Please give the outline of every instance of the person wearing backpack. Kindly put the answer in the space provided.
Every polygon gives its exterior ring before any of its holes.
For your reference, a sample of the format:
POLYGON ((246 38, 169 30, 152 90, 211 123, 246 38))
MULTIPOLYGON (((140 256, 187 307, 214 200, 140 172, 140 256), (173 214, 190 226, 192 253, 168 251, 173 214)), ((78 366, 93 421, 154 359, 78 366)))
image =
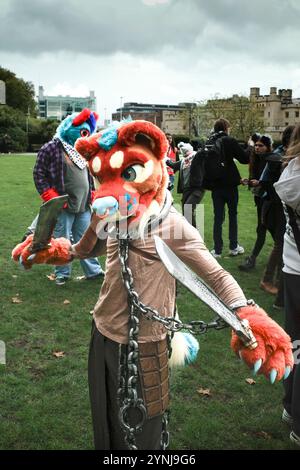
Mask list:
POLYGON ((289 378, 284 381, 284 386, 285 394, 283 400, 284 409, 281 419, 291 427, 290 437, 291 441, 300 446, 300 402, 299 398, 300 394, 300 339, 300 125, 298 124, 294 129, 289 146, 286 153, 288 164, 282 173, 278 181, 273 185, 276 191, 283 203, 287 221, 283 247, 283 261, 284 265, 283 270, 284 292, 285 328, 286 332, 290 335, 294 348, 294 352, 295 364, 289 378))
POLYGON ((229 255, 234 256, 244 253, 244 248, 238 244, 238 229, 237 218, 238 196, 238 186, 241 182, 241 177, 237 167, 234 161, 235 158, 241 163, 248 164, 251 151, 251 148, 243 149, 236 139, 229 136, 230 124, 228 120, 221 118, 214 123, 214 131, 205 145, 209 149, 207 159, 215 163, 210 171, 207 161, 205 164, 205 174, 203 183, 203 187, 211 190, 214 212, 214 225, 213 230, 214 248, 210 253, 216 258, 221 257, 223 247, 222 228, 225 216, 225 204, 228 208, 229 222, 229 255))

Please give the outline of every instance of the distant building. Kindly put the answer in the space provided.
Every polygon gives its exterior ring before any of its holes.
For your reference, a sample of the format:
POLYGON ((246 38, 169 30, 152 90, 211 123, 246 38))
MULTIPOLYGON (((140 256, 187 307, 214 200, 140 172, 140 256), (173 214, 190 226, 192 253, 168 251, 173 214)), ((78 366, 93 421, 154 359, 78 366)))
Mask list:
POLYGON ((0 80, 0 104, 1 104, 5 105, 6 103, 6 86, 4 81, 0 80))
POLYGON ((289 125, 295 125, 300 123, 300 98, 293 99, 291 89, 279 89, 277 93, 277 87, 271 87, 269 95, 260 95, 260 88, 254 87, 250 89, 250 100, 256 104, 257 108, 261 110, 263 114, 265 127, 265 132, 271 135, 274 140, 280 140, 284 129, 289 125))
POLYGON ((134 120, 145 120, 153 123, 159 127, 165 132, 168 132, 172 134, 189 134, 189 110, 193 105, 193 103, 181 103, 177 105, 149 104, 130 102, 124 103, 123 107, 117 109, 115 113, 112 114, 112 121, 119 121, 130 116, 134 120))
POLYGON ((90 91, 90 95, 87 97, 82 97, 60 96, 48 96, 44 95, 44 88, 41 86, 39 86, 38 103, 39 115, 41 118, 56 119, 59 121, 63 120, 66 116, 75 112, 80 112, 82 109, 87 108, 91 109, 92 111, 96 111, 96 99, 94 91, 90 91))
MULTIPOLYGON (((129 116, 134 120, 139 119, 150 121, 160 127, 164 132, 168 132, 174 135, 199 136, 199 124, 193 115, 194 103, 181 103, 175 105, 148 104, 129 102, 112 114, 112 119, 118 121, 129 116)), ((293 125, 300 124, 300 98, 292 98, 292 89, 279 89, 277 93, 277 87, 271 87, 269 95, 260 95, 260 88, 254 87, 250 89, 249 99, 259 111, 260 120, 265 132, 271 135, 273 139, 277 141, 281 139, 283 130, 289 125, 293 125)), ((230 98, 221 98, 208 101, 208 105, 212 102, 219 106, 221 115, 226 115, 226 110, 231 110, 233 104, 240 96, 234 95, 230 98)), ((202 128, 205 128, 205 123, 202 123, 202 128)), ((207 120, 207 125, 211 124, 207 120)))
POLYGON ((111 123, 111 120, 109 119, 104 119, 104 128, 109 127, 111 123))

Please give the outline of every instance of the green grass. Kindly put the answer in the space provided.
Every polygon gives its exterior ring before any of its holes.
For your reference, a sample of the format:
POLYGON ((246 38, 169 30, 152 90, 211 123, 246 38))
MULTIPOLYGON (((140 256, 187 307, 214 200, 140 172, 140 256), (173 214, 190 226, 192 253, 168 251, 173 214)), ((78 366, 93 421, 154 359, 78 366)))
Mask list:
MULTIPOLYGON (((10 259, 11 248, 20 241, 26 228, 37 213, 40 202, 32 182, 33 156, 11 155, 0 157, 1 193, 0 217, 1 263, 0 281, 1 289, 1 307, 0 340, 5 341, 7 350, 7 365, 0 365, 0 449, 93 449, 93 443, 87 381, 87 360, 91 321, 90 311, 96 302, 99 293, 100 283, 71 282, 60 289, 45 276, 51 273, 51 267, 39 266, 26 273, 20 270, 10 259), (64 358, 54 358, 52 351, 65 351, 64 358), (16 304, 12 302, 12 297, 19 297, 22 302, 16 304), (71 304, 65 305, 63 300, 69 300, 71 304)), ((229 330, 211 331, 200 338, 200 353, 197 361, 194 365, 172 372, 171 439, 171 449, 292 449, 288 437, 289 431, 280 419, 281 412, 282 384, 271 385, 262 377, 257 377, 255 385, 248 385, 244 380, 252 374, 232 353, 229 346, 230 336, 229 330), (210 388, 211 396, 207 399, 196 392, 200 388, 210 388)), ((252 274, 242 273, 236 268, 241 259, 227 257, 221 258, 221 264, 235 276, 248 297, 254 298, 277 321, 282 323, 283 313, 272 309, 273 298, 263 293, 259 288, 259 283, 268 253, 272 245, 269 237, 256 269, 252 274)), ((251 195, 246 188, 240 188, 239 225, 239 241, 249 252, 255 239, 256 213, 251 195)), ((214 316, 191 294, 180 286, 178 300, 179 311, 182 319, 209 319, 214 316)), ((208 247, 212 248, 212 210, 210 196, 208 192, 204 198, 205 216, 205 240, 208 247)), ((79 264, 74 262, 74 276, 82 274, 79 264)), ((224 225, 224 238, 227 242, 228 226, 224 225)), ((247 168, 243 167, 242 171, 246 174, 247 168)))

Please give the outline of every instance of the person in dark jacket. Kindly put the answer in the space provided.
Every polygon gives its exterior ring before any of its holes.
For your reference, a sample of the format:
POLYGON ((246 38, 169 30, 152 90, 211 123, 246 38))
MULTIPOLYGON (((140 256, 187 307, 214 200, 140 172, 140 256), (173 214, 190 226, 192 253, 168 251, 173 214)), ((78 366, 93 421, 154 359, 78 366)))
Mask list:
MULTIPOLYGON (((281 201, 277 194, 273 185, 279 180, 282 170, 282 162, 291 137, 291 135, 295 126, 288 126, 284 131, 282 137, 282 144, 271 153, 266 154, 264 159, 266 163, 258 182, 257 188, 260 188, 263 193, 261 209, 261 218, 260 223, 271 235, 274 241, 274 246, 269 256, 263 278, 259 286, 267 292, 272 294, 277 295, 274 304, 274 308, 282 308, 284 301, 282 270, 283 263, 282 256, 285 227, 285 217, 281 201)), ((266 138, 268 136, 262 136, 261 139, 266 138)))
MULTIPOLYGON (((272 154, 272 141, 270 137, 266 135, 256 135, 253 141, 255 151, 250 155, 249 174, 249 179, 243 181, 243 184, 247 184, 249 189, 252 191, 257 212, 256 240, 250 255, 246 257, 245 261, 239 266, 239 270, 247 272, 253 269, 256 263, 256 259, 264 246, 267 230, 266 226, 262 222, 262 208, 264 200, 262 195, 266 192, 258 183, 267 163, 267 157, 272 154)), ((273 289, 271 285, 269 289, 273 289)))
POLYGON ((278 247, 281 249, 280 254, 282 262, 277 264, 278 268, 277 277, 277 283, 278 291, 273 306, 274 308, 279 309, 284 308, 284 287, 282 267, 283 267, 283 262, 282 258, 285 226, 285 218, 284 211, 275 189, 274 185, 279 179, 283 170, 283 166, 282 161, 283 161, 291 139, 292 134, 295 128, 295 125, 288 125, 283 132, 281 144, 274 152, 275 159, 271 158, 267 164, 262 177, 263 181, 269 180, 269 193, 271 198, 275 203, 275 219, 273 224, 275 236, 275 241, 274 246, 269 258, 268 265, 275 258, 278 247))
POLYGON ((213 230, 214 248, 211 252, 214 257, 221 257, 223 247, 222 228, 225 216, 225 204, 228 208, 229 220, 229 255, 234 256, 244 253, 243 247, 238 244, 238 229, 237 218, 238 196, 238 186, 241 182, 241 176, 233 159, 237 159, 240 163, 246 164, 249 163, 249 159, 251 148, 243 149, 236 139, 229 136, 230 124, 226 119, 221 118, 216 121, 214 125, 214 132, 208 141, 209 146, 221 138, 221 147, 224 158, 224 169, 223 176, 214 182, 212 190, 212 196, 214 211, 214 226, 213 230))

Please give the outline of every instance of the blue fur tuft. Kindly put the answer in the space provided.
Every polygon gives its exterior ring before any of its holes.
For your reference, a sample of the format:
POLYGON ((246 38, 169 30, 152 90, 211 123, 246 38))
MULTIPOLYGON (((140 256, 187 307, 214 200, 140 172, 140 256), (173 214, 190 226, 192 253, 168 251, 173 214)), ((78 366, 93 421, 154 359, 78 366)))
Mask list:
POLYGON ((185 339, 187 346, 187 350, 185 358, 185 364, 189 364, 195 361, 196 360, 199 349, 199 344, 195 337, 192 334, 184 332, 182 333, 185 339))
POLYGON ((66 117, 59 125, 56 130, 55 138, 56 137, 57 137, 69 143, 65 138, 68 132, 68 131, 72 126, 72 122, 76 115, 74 112, 73 114, 66 117))
POLYGON ((111 126, 103 132, 99 140, 98 141, 98 145, 107 151, 111 149, 115 144, 117 142, 118 138, 117 128, 113 126, 111 126))
POLYGON ((124 124, 132 121, 132 118, 129 116, 128 118, 124 119, 120 122, 118 121, 114 121, 108 128, 104 130, 99 140, 98 141, 98 145, 102 148, 107 151, 111 149, 116 143, 118 139, 118 128, 122 126, 124 124))

